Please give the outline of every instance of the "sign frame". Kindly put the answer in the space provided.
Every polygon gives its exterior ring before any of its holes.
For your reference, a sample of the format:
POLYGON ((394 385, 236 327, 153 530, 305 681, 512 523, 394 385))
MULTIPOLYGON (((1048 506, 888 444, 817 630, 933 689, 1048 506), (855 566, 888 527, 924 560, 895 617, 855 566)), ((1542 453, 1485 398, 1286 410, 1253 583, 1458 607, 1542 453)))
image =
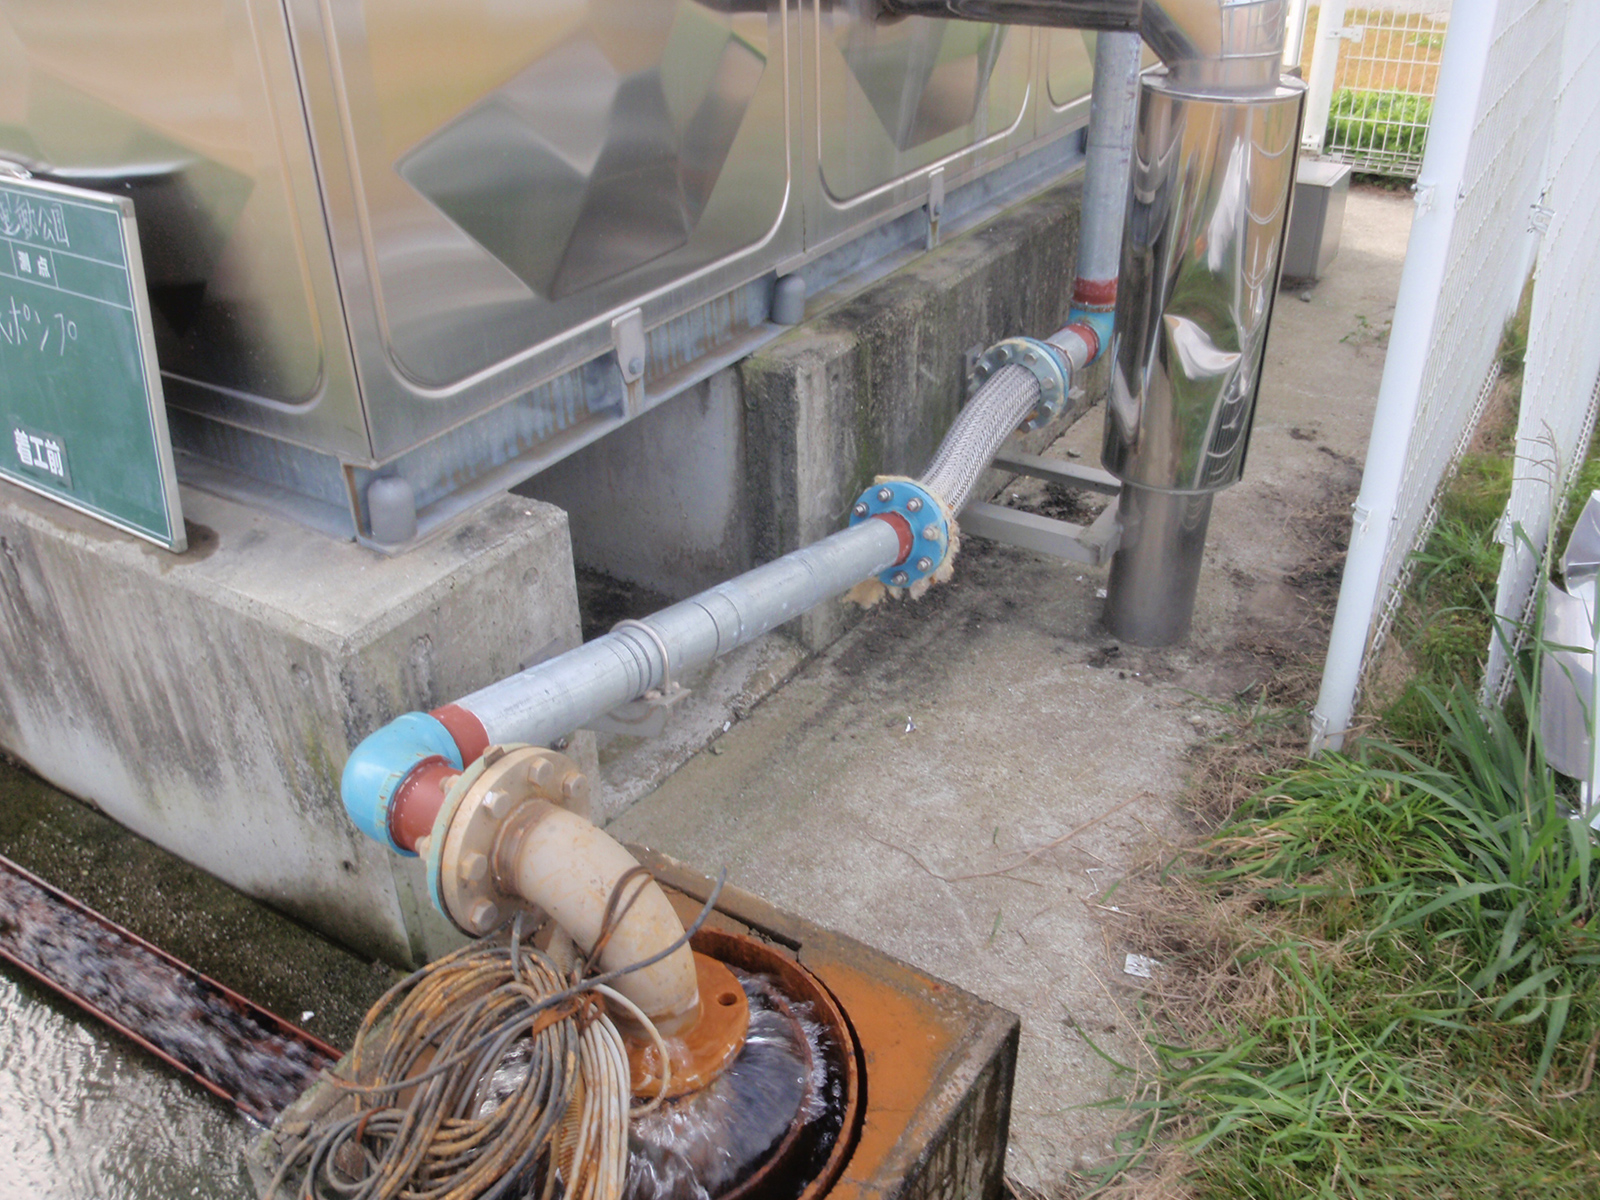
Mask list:
MULTIPOLYGON (((64 440, 49 436, 49 431, 27 429, 7 419, 0 451, 0 479, 87 515, 172 552, 182 554, 188 547, 159 365, 133 199, 36 178, 5 163, 0 163, 0 192, 12 192, 67 205, 90 208, 117 218, 120 264, 126 272, 149 435, 159 481, 159 495, 167 529, 148 527, 77 495, 32 480, 11 464, 22 462, 21 444, 24 433, 41 447, 53 444, 61 459, 61 469, 50 471, 71 486, 71 466, 64 440), (11 439, 15 438, 17 453, 12 455, 11 439)), ((15 263, 9 263, 9 273, 0 276, 0 285, 23 284, 40 288, 46 285, 17 276, 15 263)), ((10 253, 15 246, 29 245, 0 227, 0 250, 10 253)), ((69 293, 99 303, 108 303, 98 297, 69 293)), ((52 469, 58 457, 49 458, 52 469)))

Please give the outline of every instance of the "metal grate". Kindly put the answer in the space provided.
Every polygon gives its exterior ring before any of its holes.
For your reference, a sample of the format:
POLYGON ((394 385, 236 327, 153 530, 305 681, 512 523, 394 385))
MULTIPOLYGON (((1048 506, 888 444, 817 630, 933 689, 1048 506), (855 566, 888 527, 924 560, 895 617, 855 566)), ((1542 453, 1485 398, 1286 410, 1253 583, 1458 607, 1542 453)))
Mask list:
POLYGON ((1307 129, 1308 140, 1327 157, 1349 163, 1359 171, 1414 179, 1422 165, 1452 0, 1389 0, 1382 4, 1360 7, 1328 2, 1314 11, 1306 27, 1317 32, 1306 44, 1302 60, 1314 96, 1323 98, 1310 108, 1320 119, 1326 102, 1326 118, 1319 129, 1307 129), (1310 53, 1316 37, 1337 45, 1337 52, 1314 62, 1310 53))
MULTIPOLYGON (((1334 633, 1313 724, 1315 744, 1338 744, 1353 712, 1358 686, 1402 595, 1407 564, 1430 527, 1437 495, 1465 448, 1492 384, 1497 345, 1531 269, 1536 245, 1529 218, 1541 196, 1560 83, 1567 18, 1590 0, 1484 0, 1457 9, 1449 52, 1442 64, 1440 117, 1416 189, 1418 209, 1408 250, 1334 633)), ((1551 304, 1586 313, 1574 294, 1551 304)), ((1582 80, 1585 95, 1596 85, 1582 80)))
MULTIPOLYGON (((1552 528, 1559 523, 1565 495, 1593 434, 1596 396, 1600 386, 1600 322, 1595 319, 1596 280, 1600 270, 1600 73, 1600 4, 1573 3, 1560 60, 1545 188, 1530 223, 1543 233, 1532 297, 1512 489, 1500 536, 1504 549, 1495 605, 1513 647, 1523 639, 1552 528)), ((1510 681, 1507 647, 1498 638, 1490 649, 1484 687, 1488 696, 1503 694, 1510 681)))

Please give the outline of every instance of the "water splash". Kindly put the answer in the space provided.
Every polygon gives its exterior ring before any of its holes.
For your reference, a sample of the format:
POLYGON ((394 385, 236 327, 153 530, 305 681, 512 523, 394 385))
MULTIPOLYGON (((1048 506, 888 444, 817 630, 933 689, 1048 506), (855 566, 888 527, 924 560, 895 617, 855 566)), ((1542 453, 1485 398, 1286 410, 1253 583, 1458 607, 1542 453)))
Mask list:
POLYGON ((796 1121, 812 1125, 829 1112, 829 1096, 840 1089, 830 1087, 823 1026, 811 1019, 810 1007, 781 997, 770 978, 734 970, 750 1002, 750 1024, 744 1048, 719 1078, 705 1089, 669 1103, 631 1123, 627 1200, 710 1200, 736 1186, 756 1170, 796 1121))

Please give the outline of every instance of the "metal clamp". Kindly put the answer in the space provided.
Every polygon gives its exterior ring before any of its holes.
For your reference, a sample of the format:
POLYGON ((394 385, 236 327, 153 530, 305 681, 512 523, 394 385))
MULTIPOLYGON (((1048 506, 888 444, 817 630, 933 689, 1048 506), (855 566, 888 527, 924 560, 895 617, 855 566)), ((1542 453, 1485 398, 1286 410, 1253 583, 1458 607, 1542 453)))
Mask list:
POLYGON ((671 708, 690 694, 690 690, 673 680, 670 650, 658 631, 643 620, 625 619, 612 626, 612 632, 633 628, 642 632, 655 644, 661 655, 663 666, 663 679, 660 687, 647 690, 643 696, 621 705, 602 716, 588 722, 588 728, 601 733, 619 733, 631 736, 648 737, 658 736, 663 732, 671 708))
POLYGON ((852 507, 850 526, 879 517, 896 516, 902 519, 911 532, 912 543, 909 551, 900 562, 879 573, 878 579, 887 586, 901 588, 909 586, 934 574, 948 555, 950 538, 948 524, 942 505, 930 492, 911 480, 889 480, 870 486, 852 507))
POLYGON ((1057 350, 1046 343, 1032 338, 1014 337, 997 342, 982 354, 973 370, 973 380, 980 385, 1002 367, 1010 365, 1019 366, 1031 372, 1039 382, 1040 398, 1036 407, 1021 427, 1026 430, 1038 429, 1061 413, 1065 408, 1068 396, 1069 373, 1057 350))

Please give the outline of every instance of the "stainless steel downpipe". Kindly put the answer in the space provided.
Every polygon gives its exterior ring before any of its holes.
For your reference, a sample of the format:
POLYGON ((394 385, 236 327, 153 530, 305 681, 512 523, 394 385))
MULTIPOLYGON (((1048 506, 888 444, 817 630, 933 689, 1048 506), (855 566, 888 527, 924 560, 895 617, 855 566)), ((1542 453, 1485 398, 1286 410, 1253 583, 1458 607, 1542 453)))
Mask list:
POLYGON ((1297 158, 1304 84, 1279 75, 1287 0, 1224 3, 1220 0, 1146 0, 1143 34, 1169 68, 1144 78, 1122 254, 1103 454, 1104 467, 1122 481, 1123 536, 1109 576, 1106 624, 1116 636, 1141 645, 1166 645, 1186 637, 1192 617, 1213 494, 1239 480, 1245 460, 1280 267, 1297 158))
MULTIPOLYGON (((1113 362, 1103 452, 1104 467, 1121 482, 1119 547, 1112 561, 1105 621, 1117 637, 1141 645, 1165 645, 1185 637, 1191 623, 1213 494, 1237 481, 1245 462, 1294 181, 1305 85, 1280 74, 1289 0, 1142 0, 1137 28, 1166 68, 1142 77, 1110 338, 1113 362)), ((1105 29, 1124 28, 1128 5, 1043 0, 880 0, 880 12, 1105 29)))

